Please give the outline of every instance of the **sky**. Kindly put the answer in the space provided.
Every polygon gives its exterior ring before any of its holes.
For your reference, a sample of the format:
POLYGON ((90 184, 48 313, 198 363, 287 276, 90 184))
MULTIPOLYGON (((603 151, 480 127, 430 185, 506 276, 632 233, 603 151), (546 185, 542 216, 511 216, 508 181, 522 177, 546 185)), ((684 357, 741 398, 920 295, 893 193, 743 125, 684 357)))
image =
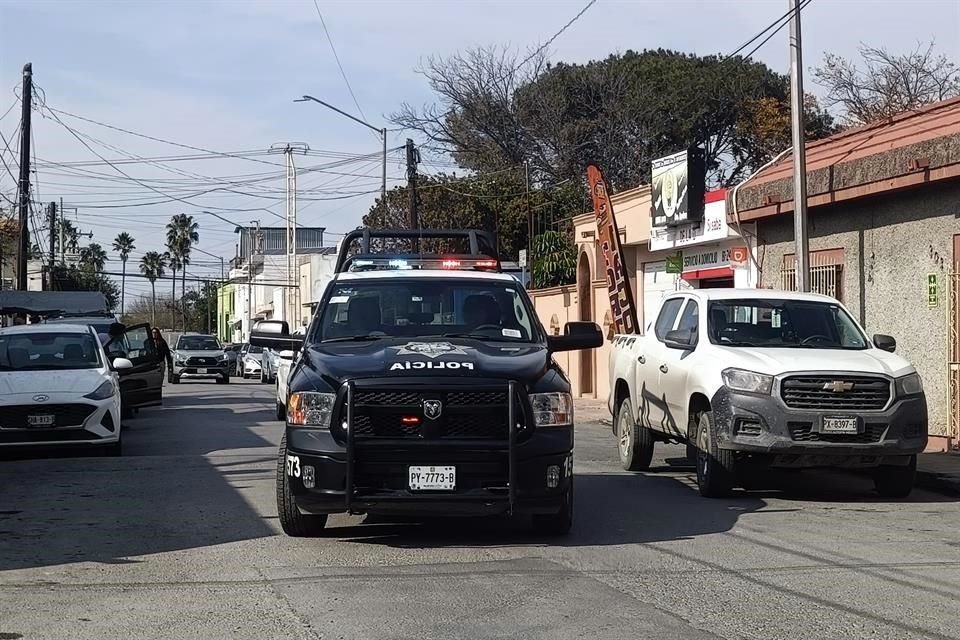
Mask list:
MULTIPOLYGON (((317 2, 357 103, 342 77, 313 0, 160 1, 0 0, 0 133, 15 147, 21 108, 16 103, 23 64, 31 61, 42 106, 33 116, 34 198, 43 202, 63 198, 68 216, 108 250, 117 232, 128 231, 137 241, 129 270, 146 250, 163 250, 163 226, 175 213, 189 213, 201 224, 197 251, 190 275, 219 277, 221 256, 228 260, 235 254, 233 224, 202 211, 213 211, 235 224, 283 225, 284 155, 266 153, 272 145, 303 141, 310 147, 309 154, 294 157, 299 168, 312 167, 298 182, 298 224, 327 227, 331 244, 344 232, 356 227, 380 190, 380 140, 373 132, 317 104, 293 102, 304 93, 316 96, 378 127, 391 127, 389 118, 404 102, 419 106, 433 102, 433 93, 416 68, 427 56, 444 56, 479 45, 504 45, 526 54, 545 42, 584 7, 588 0, 362 0, 317 2), (145 135, 222 154, 242 152, 243 158, 211 154, 150 140, 69 116, 64 112, 145 135), (112 167, 101 159, 128 161, 112 167)), ((630 49, 665 48, 700 54, 729 53, 788 11, 787 0, 598 0, 548 48, 551 61, 584 62, 630 49)), ((815 0, 803 11, 805 89, 820 94, 809 73, 827 51, 855 59, 860 41, 902 54, 934 38, 938 51, 960 62, 960 0, 815 0)), ((790 68, 786 28, 754 55, 783 74, 790 68)), ((402 147, 408 132, 389 132, 388 186, 405 183, 402 147)), ((15 195, 14 178, 0 165, 0 194, 15 195)), ((128 278, 128 297, 150 290, 148 283, 128 278)), ((18 159, 0 146, 0 153, 14 175, 18 159)), ((440 161, 420 167, 426 174, 449 169, 440 161)), ((112 252, 108 270, 121 269, 112 252)))

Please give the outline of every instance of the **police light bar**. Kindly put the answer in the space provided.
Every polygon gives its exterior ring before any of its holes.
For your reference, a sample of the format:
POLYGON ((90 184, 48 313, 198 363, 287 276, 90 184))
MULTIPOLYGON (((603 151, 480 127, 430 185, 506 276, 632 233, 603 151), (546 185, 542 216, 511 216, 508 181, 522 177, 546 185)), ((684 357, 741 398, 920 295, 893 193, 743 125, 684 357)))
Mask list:
POLYGON ((500 268, 499 260, 488 258, 440 257, 357 257, 349 261, 348 266, 350 272, 377 270, 474 270, 499 272, 500 268))

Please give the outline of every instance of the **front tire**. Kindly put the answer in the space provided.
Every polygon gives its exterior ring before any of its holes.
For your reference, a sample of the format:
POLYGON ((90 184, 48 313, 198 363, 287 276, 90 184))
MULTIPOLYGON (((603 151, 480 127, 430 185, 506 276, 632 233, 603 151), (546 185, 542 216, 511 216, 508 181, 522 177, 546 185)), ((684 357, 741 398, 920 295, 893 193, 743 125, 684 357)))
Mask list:
POLYGON ((712 411, 705 411, 699 415, 697 434, 697 483, 702 496, 710 498, 718 498, 730 496, 735 483, 735 459, 733 451, 718 448, 715 419, 712 411))
POLYGON ((172 375, 170 380, 171 384, 179 384, 180 382, 180 376, 176 375, 172 375))
POLYGON ((302 514, 296 504, 289 483, 289 477, 286 472, 286 457, 287 451, 285 434, 281 440, 279 448, 276 481, 278 514, 281 526, 285 534, 292 537, 314 537, 321 534, 326 524, 328 517, 327 515, 302 514))
POLYGON ((118 438, 118 440, 114 443, 104 446, 102 450, 102 455, 106 457, 118 457, 122 456, 122 438, 118 438))
POLYGON ((878 494, 883 497, 896 498, 905 498, 909 496, 915 484, 917 460, 917 455, 910 456, 908 465, 883 465, 876 468, 873 473, 875 487, 878 494))
POLYGON ((219 384, 227 384, 231 381, 228 375, 224 375, 215 381, 219 384))
POLYGON ((618 450, 621 464, 624 469, 630 471, 641 471, 648 470, 652 461, 654 450, 654 440, 651 430, 638 424, 634 417, 631 400, 627 397, 622 400, 617 411, 617 426, 618 450))
POLYGON ((573 525, 574 505, 574 486, 573 477, 571 476, 568 488, 563 497, 563 505, 559 511, 555 514, 535 514, 533 517, 533 527, 536 532, 544 535, 555 536, 561 536, 569 533, 573 525))

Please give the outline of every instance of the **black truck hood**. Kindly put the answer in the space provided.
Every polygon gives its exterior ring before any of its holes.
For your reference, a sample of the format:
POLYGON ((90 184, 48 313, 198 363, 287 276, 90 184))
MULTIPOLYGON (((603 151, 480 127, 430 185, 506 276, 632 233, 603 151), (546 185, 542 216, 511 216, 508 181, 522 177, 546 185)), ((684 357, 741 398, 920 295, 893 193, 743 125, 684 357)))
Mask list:
POLYGON ((291 391, 302 391, 317 387, 318 378, 334 389, 347 379, 398 377, 469 377, 517 380, 529 385, 541 379, 552 365, 547 349, 540 343, 493 342, 456 338, 429 338, 407 339, 384 338, 378 340, 359 342, 335 342, 313 345, 306 350, 300 363, 299 374, 291 382, 291 391))

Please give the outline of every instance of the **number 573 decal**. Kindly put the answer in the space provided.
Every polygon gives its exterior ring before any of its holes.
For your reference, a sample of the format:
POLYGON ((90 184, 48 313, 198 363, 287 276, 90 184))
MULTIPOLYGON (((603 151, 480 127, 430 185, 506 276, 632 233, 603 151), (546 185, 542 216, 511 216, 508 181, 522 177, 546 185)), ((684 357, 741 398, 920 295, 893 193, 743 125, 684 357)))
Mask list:
POLYGON ((286 471, 287 475, 299 478, 301 475, 299 456, 286 455, 286 471))

